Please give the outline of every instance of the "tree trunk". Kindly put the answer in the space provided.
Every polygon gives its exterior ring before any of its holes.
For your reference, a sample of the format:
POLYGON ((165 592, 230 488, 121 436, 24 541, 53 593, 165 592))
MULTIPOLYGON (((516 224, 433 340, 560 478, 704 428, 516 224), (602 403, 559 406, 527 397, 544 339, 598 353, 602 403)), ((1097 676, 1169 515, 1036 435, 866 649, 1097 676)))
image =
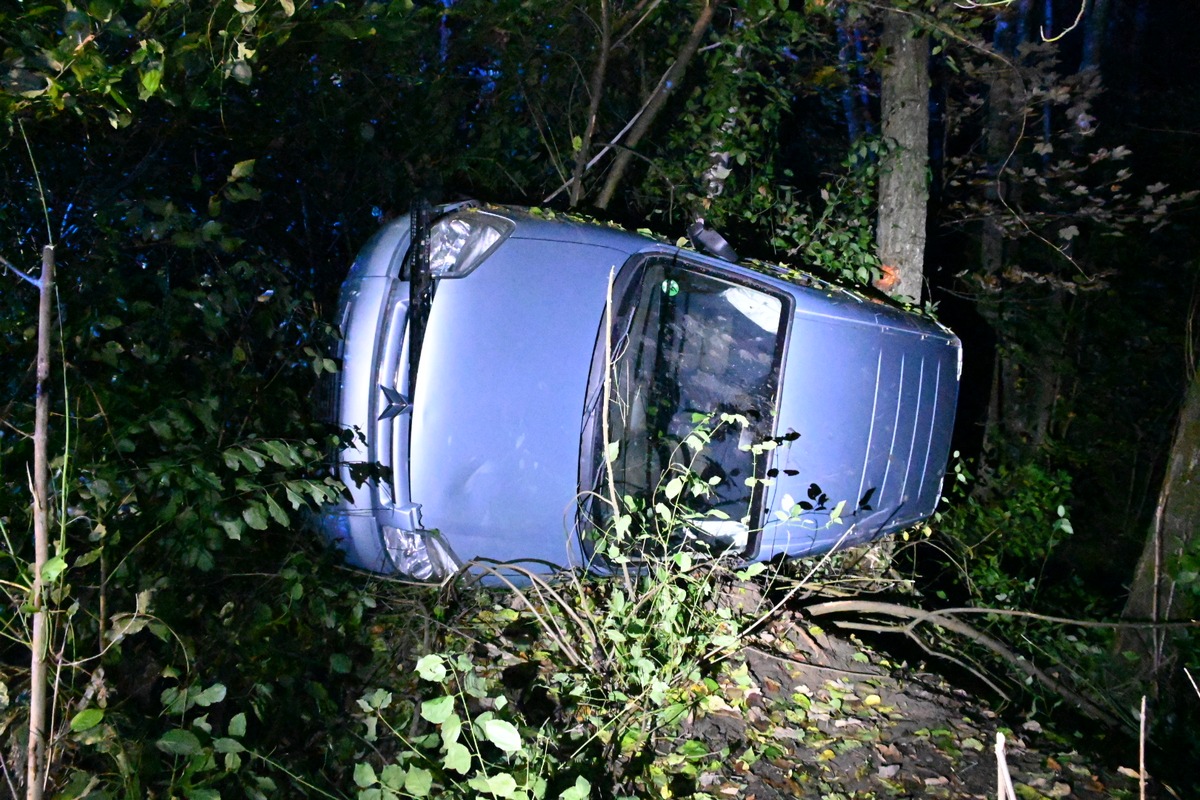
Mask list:
MULTIPOLYGON (((1179 417, 1155 514, 1136 568, 1123 615, 1126 619, 1159 622, 1189 619, 1198 611, 1193 587, 1180 585, 1181 559, 1195 556, 1200 543, 1200 396, 1200 372, 1195 372, 1179 417)), ((1159 689, 1167 687, 1176 658, 1172 645, 1172 633, 1162 629, 1126 629, 1118 638, 1118 651, 1131 651, 1139 656, 1137 678, 1159 689)))
POLYGON ((1088 9, 1084 25, 1084 34, 1083 51, 1080 69, 1100 68, 1108 17, 1109 0, 1095 0, 1088 9))
POLYGON ((596 203, 597 208, 607 209, 621 182, 633 156, 635 147, 649 130, 655 119, 664 106, 670 93, 680 82, 713 18, 719 0, 704 0, 688 37, 683 43, 674 61, 654 90, 632 128, 624 143, 624 148, 617 155, 596 203))
POLYGON ((604 92, 609 58, 611 48, 612 24, 610 8, 607 0, 600 0, 600 39, 597 62, 593 70, 589 86, 589 105, 581 145, 575 154, 569 197, 569 206, 573 208, 578 205, 583 195, 583 176, 587 168, 597 124, 599 109, 604 92))
POLYGON ((884 14, 882 42, 887 52, 887 63, 882 72, 881 97, 882 134, 889 150, 882 156, 879 184, 879 215, 876 235, 880 258, 887 268, 881 287, 896 296, 918 304, 921 300, 928 200, 929 196, 927 180, 929 145, 928 77, 929 43, 927 35, 914 36, 911 17, 887 10, 884 14))
MULTIPOLYGON (((987 109, 985 152, 987 161, 986 208, 980 231, 980 272, 987 287, 997 286, 1006 265, 1013 257, 1014 244, 1005 234, 1004 221, 1019 201, 1016 195, 1018 187, 1012 176, 1017 173, 1014 150, 1020 131, 1025 106, 1021 78, 1016 66, 1007 60, 1013 57, 1020 43, 1018 37, 1026 5, 1006 6, 997 14, 992 46, 997 55, 989 65, 987 79, 987 109)), ((1022 440, 1021 432, 1012 429, 1023 425, 1016 391, 1020 384, 1020 371, 1016 356, 1020 346, 1011 340, 1004 296, 997 292, 979 303, 979 311, 996 335, 995 366, 988 416, 985 425, 983 447, 985 455, 999 443, 1022 440)))

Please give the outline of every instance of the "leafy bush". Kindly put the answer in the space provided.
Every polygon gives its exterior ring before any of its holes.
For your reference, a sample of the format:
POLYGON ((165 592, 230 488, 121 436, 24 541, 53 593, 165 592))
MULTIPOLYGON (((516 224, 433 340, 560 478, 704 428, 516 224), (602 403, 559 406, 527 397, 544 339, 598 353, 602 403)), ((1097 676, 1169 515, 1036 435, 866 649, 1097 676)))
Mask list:
POLYGON ((977 481, 964 461, 956 459, 946 505, 935 518, 933 528, 936 534, 933 540, 954 568, 969 599, 976 604, 1007 608, 1061 608, 1061 604, 1077 599, 1071 582, 1047 581, 1048 573, 1063 541, 1073 533, 1070 521, 1071 478, 1068 472, 1027 462, 1012 466, 1002 464, 977 481))

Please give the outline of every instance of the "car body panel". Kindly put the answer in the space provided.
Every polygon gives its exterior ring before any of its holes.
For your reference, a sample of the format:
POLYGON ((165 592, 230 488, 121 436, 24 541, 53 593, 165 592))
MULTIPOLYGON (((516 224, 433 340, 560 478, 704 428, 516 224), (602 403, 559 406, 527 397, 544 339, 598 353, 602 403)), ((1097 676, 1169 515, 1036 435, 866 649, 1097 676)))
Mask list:
POLYGON ((799 438, 776 449, 774 468, 781 472, 767 502, 770 513, 764 526, 762 558, 781 553, 802 555, 860 543, 915 523, 933 512, 939 497, 951 428, 942 421, 953 411, 957 392, 957 342, 937 332, 878 326, 825 317, 805 324, 799 320, 792 330, 803 332, 804 342, 793 337, 787 362, 788 376, 779 412, 780 426, 800 434, 799 438), (815 504, 808 490, 815 483, 827 498, 826 509, 794 514, 794 501, 815 504), (830 513, 843 500, 842 524, 831 524, 830 513))
POLYGON ((412 493, 421 502, 423 524, 452 534, 455 552, 501 560, 544 558, 553 552, 561 563, 574 522, 580 414, 609 275, 626 259, 626 253, 592 245, 520 238, 520 228, 510 241, 466 279, 443 281, 438 288, 425 337, 414 405, 411 453, 412 493))

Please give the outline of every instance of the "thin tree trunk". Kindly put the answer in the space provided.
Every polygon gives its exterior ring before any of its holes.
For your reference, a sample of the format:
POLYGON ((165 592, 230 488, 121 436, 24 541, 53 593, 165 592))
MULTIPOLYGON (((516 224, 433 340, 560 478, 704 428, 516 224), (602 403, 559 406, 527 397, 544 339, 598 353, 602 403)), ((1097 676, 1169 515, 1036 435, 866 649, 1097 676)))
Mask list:
POLYGON ((1106 32, 1109 6, 1109 0, 1093 0, 1085 22, 1083 50, 1080 69, 1099 68, 1101 64, 1104 40, 1106 32))
POLYGON ((716 10, 717 0, 705 0, 689 35, 681 47, 673 63, 654 90, 652 96, 625 141, 625 147, 616 156, 603 188, 596 202, 597 208, 606 209, 614 196, 633 156, 633 150, 649 130, 672 90, 678 85, 708 28, 716 10))
MULTIPOLYGON (((1123 617, 1130 619, 1160 622, 1190 618, 1197 611, 1193 595, 1187 591, 1179 591, 1177 585, 1180 558, 1195 548, 1200 529, 1200 371, 1192 375, 1189 389, 1180 413, 1155 514, 1134 574, 1123 617)), ((1140 656, 1138 679, 1150 682, 1160 689, 1168 685, 1169 671, 1176 659, 1171 646, 1171 633, 1159 629, 1123 631, 1117 642, 1118 651, 1131 651, 1140 656)))
POLYGON ((884 11, 882 42, 887 52, 887 63, 882 72, 881 95, 882 134, 889 148, 881 159, 877 244, 882 262, 890 268, 887 289, 894 295, 916 303, 921 301, 928 198, 927 172, 929 148, 929 78, 928 74, 929 42, 925 34, 914 36, 911 17, 892 11, 884 11))
POLYGON ((48 614, 45 604, 46 596, 42 573, 49 558, 49 501, 48 435, 51 315, 54 280, 54 247, 46 246, 43 251, 39 306, 34 447, 33 505, 35 553, 31 602, 34 609, 31 654, 29 731, 27 753, 27 800, 41 800, 46 774, 46 745, 48 614))
POLYGON ((604 91, 607 69, 611 46, 612 26, 611 15, 608 0, 600 0, 600 42, 598 59, 591 78, 589 89, 589 104, 584 132, 581 138, 581 145, 575 155, 572 177, 572 184, 569 195, 569 205, 573 207, 577 206, 583 194, 583 175, 586 170, 596 128, 599 108, 604 91))
MULTIPOLYGON (((1021 130, 1024 101, 1020 76, 1015 65, 1006 61, 1017 51, 1019 21, 1028 6, 1018 5, 1002 9, 997 15, 992 45, 997 55, 989 66, 985 153, 987 170, 985 195, 986 209, 980 232, 980 270, 988 286, 998 279, 1013 254, 1013 243, 1006 237, 1003 222, 1017 202, 1017 185, 1010 177, 1016 173, 1014 148, 1021 130)), ((979 310, 996 335, 993 397, 985 427, 984 440, 988 446, 1022 439, 1018 428, 1023 424, 1018 398, 1019 374, 1014 352, 1016 345, 1009 333, 1010 320, 1006 319, 1005 299, 999 292, 979 304, 979 310)))

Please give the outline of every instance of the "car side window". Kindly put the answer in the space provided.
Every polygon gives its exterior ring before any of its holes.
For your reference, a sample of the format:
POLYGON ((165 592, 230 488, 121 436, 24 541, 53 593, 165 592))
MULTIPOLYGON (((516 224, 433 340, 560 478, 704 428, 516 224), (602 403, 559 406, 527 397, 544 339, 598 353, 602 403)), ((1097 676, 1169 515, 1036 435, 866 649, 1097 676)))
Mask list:
POLYGON ((707 491, 687 491, 685 523, 671 528, 672 547, 693 543, 745 551, 748 547, 756 489, 746 481, 765 468, 749 450, 749 444, 771 437, 785 329, 784 298, 664 256, 646 261, 619 304, 620 316, 614 324, 607 433, 599 422, 601 397, 592 416, 592 524, 601 531, 611 523, 611 504, 597 499, 611 496, 605 453, 612 457, 612 482, 625 512, 634 511, 633 539, 648 538, 662 492, 676 475, 705 482, 707 491))

